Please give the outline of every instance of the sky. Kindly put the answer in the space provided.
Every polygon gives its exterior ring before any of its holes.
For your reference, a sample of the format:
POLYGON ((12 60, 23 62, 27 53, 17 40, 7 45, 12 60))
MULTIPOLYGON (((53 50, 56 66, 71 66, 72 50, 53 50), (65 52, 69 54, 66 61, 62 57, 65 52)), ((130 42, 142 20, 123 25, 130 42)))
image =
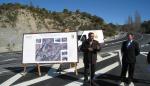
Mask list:
POLYGON ((52 11, 61 12, 64 10, 62 9, 67 9, 71 11, 76 11, 78 9, 82 12, 86 12, 92 14, 90 15, 95 15, 99 17, 103 18, 106 23, 120 24, 124 24, 127 23, 128 17, 128 16, 132 16, 133 20, 136 11, 140 14, 142 22, 143 21, 150 20, 150 0, 0 0, 0 4, 5 3, 15 3, 15 2, 23 4, 30 4, 31 1, 34 6, 39 6, 41 8, 47 8, 45 9, 52 11))

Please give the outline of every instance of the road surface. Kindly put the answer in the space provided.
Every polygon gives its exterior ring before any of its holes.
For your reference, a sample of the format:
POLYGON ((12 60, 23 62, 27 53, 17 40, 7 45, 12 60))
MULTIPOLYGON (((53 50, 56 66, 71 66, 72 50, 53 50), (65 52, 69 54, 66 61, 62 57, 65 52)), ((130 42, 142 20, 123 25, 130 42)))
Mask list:
MULTIPOLYGON (((29 86, 27 85, 34 86, 85 86, 83 85, 88 86, 88 85, 83 84, 83 70, 82 53, 79 53, 79 62, 77 66, 79 75, 75 75, 74 70, 74 68, 69 69, 69 64, 63 64, 62 67, 62 71, 60 75, 57 71, 60 66, 60 64, 45 64, 41 67, 41 71, 42 75, 39 77, 37 73, 37 69, 35 64, 28 64, 27 67, 27 71, 23 73, 23 68, 21 64, 22 62, 22 52, 10 52, 8 53, 0 53, 0 86, 29 86)), ((126 84, 124 84, 120 83, 121 62, 121 55, 120 50, 121 44, 125 39, 124 37, 123 39, 117 40, 110 42, 106 43, 101 52, 98 53, 97 66, 96 70, 95 83, 99 86, 126 86, 126 84)), ((142 35, 138 35, 137 34, 136 39, 139 43, 141 48, 141 54, 137 57, 137 61, 135 69, 134 80, 129 86, 150 86, 150 66, 146 61, 146 56, 148 51, 150 51, 150 45, 146 44, 150 41, 150 35, 144 35, 146 34, 142 35)))

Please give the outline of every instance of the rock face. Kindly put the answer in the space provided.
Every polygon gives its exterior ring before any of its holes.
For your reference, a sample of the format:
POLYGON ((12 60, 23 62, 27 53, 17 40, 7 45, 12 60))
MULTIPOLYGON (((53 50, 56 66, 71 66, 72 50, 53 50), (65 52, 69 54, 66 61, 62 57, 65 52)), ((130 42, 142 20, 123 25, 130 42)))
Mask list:
POLYGON ((30 11, 21 9, 17 11, 17 16, 16 20, 12 22, 11 20, 10 22, 10 18, 9 20, 7 15, 6 17, 6 13, 4 13, 0 14, 0 52, 6 52, 17 51, 21 51, 22 49, 23 39, 22 41, 23 37, 23 34, 26 33, 30 33, 47 32, 57 32, 61 30, 53 29, 53 27, 49 25, 47 29, 46 24, 47 24, 46 21, 53 21, 51 19, 47 19, 47 20, 45 18, 45 25, 42 24, 44 23, 40 23, 40 19, 35 19, 30 11))
POLYGON ((52 12, 45 10, 47 9, 38 8, 38 7, 36 8, 28 6, 24 6, 19 4, 14 4, 10 3, 8 4, 0 5, 0 52, 1 52, 22 51, 23 39, 23 34, 26 33, 30 33, 49 32, 59 32, 69 28, 72 31, 78 30, 93 29, 100 29, 99 26, 104 23, 103 19, 100 18, 96 16, 92 16, 89 14, 85 12, 78 12, 80 11, 73 12, 69 11, 59 12, 52 12))

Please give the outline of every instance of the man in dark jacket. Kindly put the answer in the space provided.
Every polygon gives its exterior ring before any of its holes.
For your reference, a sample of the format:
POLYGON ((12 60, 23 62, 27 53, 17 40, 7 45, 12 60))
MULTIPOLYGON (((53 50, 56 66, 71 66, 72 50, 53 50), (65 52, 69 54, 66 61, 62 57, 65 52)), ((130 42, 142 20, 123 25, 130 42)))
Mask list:
POLYGON ((123 56, 122 59, 122 68, 121 75, 122 81, 124 81, 126 76, 127 70, 128 70, 129 75, 128 76, 127 83, 130 84, 133 78, 135 65, 136 61, 136 56, 139 55, 140 52, 139 45, 136 41, 132 40, 134 39, 134 35, 131 33, 129 33, 128 36, 128 40, 123 42, 122 44, 121 51, 123 56))
POLYGON ((100 51, 100 45, 98 41, 94 40, 94 33, 90 32, 88 35, 88 39, 87 39, 82 43, 81 47, 81 51, 83 51, 83 56, 84 56, 83 60, 84 64, 84 81, 87 82, 88 80, 88 75, 89 65, 91 69, 90 71, 91 75, 90 73, 91 77, 90 75, 91 81, 93 79, 95 72, 95 67, 97 56, 97 52, 100 51))

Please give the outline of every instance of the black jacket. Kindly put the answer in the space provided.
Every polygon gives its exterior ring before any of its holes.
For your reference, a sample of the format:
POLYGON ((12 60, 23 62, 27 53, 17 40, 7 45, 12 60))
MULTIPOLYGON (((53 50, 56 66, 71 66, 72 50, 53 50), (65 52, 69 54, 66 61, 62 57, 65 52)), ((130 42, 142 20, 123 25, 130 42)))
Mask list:
POLYGON ((150 63, 150 50, 147 55, 147 61, 149 65, 150 63))
POLYGON ((128 41, 124 41, 122 44, 121 51, 123 55, 122 62, 129 63, 135 63, 136 61, 136 56, 140 54, 139 44, 135 41, 132 41, 129 47, 127 47, 128 43, 128 41))
POLYGON ((89 39, 86 40, 82 43, 81 48, 80 48, 83 53, 84 59, 83 60, 85 64, 85 62, 88 63, 92 62, 92 64, 95 64, 96 62, 97 56, 97 52, 100 51, 100 45, 98 41, 94 40, 93 41, 91 45, 90 44, 88 40, 89 39), (93 51, 89 51, 88 48, 91 48, 89 47, 93 48, 93 51))

